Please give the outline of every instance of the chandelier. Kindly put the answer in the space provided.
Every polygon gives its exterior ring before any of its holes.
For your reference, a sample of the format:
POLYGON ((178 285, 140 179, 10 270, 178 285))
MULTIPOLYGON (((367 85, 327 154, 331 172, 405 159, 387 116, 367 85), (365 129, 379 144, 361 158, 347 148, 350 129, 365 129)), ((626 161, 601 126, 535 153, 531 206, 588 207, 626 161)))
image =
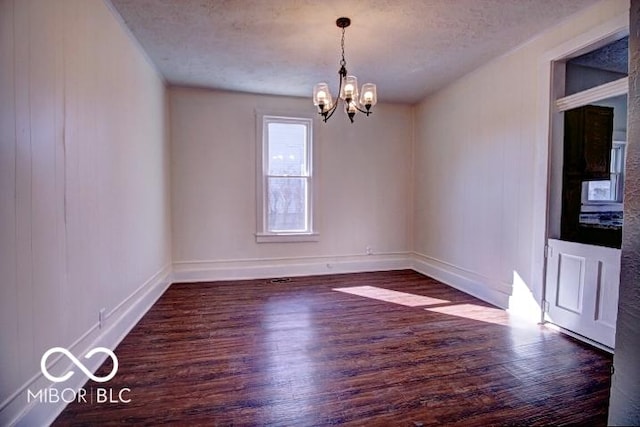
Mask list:
POLYGON ((344 102, 345 111, 352 124, 357 112, 361 112, 368 116, 372 113, 371 109, 377 102, 376 84, 370 83, 363 84, 359 93, 357 78, 352 75, 347 75, 345 56, 344 51, 345 29, 351 24, 351 20, 346 17, 337 18, 336 25, 342 29, 341 47, 342 55, 340 60, 338 97, 334 102, 327 83, 322 82, 315 85, 313 91, 313 101, 325 123, 333 115, 341 98, 344 102))

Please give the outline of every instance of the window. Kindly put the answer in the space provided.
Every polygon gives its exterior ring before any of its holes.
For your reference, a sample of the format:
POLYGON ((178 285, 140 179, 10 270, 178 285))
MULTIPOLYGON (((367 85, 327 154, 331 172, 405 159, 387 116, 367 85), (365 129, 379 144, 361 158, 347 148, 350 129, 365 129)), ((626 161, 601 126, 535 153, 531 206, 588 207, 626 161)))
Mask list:
POLYGON ((313 170, 312 119, 262 115, 258 115, 261 144, 259 148, 259 181, 258 185, 261 196, 258 215, 259 229, 256 237, 258 242, 281 242, 318 240, 313 228, 313 170))
POLYGON ((622 141, 614 141, 611 152, 610 180, 585 181, 582 185, 582 205, 597 204, 601 204, 622 203, 623 199, 624 172, 626 143, 622 141))

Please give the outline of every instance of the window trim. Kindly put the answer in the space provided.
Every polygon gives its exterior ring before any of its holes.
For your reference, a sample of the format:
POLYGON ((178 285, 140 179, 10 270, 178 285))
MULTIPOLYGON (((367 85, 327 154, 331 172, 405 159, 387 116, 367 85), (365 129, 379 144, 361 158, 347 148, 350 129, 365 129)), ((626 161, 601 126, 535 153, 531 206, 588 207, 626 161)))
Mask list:
POLYGON ((256 230, 255 237, 257 243, 269 243, 314 242, 319 240, 319 234, 316 228, 315 215, 316 207, 316 184, 317 180, 315 168, 315 146, 313 139, 313 118, 309 116, 285 112, 281 113, 265 112, 256 109, 256 209, 256 230), (301 232, 274 232, 268 231, 267 211, 268 207, 267 182, 268 176, 268 159, 265 155, 268 151, 268 136, 266 130, 267 125, 272 122, 281 123, 304 124, 307 128, 307 137, 308 193, 308 209, 307 216, 308 230, 301 232))
POLYGON ((589 210, 589 207, 598 206, 609 206, 614 209, 622 209, 624 184, 625 164, 627 141, 614 140, 612 144, 612 154, 610 179, 605 181, 610 181, 610 188, 614 195, 614 198, 609 200, 592 200, 588 199, 588 181, 583 183, 581 198, 581 204, 583 209, 589 210), (613 156, 613 151, 618 151, 617 155, 613 156))

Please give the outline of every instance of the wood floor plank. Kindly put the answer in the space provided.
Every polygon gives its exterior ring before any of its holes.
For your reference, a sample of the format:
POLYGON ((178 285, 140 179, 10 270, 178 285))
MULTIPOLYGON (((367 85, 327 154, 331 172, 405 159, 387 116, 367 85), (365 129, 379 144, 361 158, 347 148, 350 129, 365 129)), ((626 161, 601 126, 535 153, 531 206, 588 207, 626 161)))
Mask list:
MULTIPOLYGON (((129 403, 71 403, 56 421, 54 425, 219 425, 224 426, 425 425, 606 425, 612 356, 542 326, 523 324, 503 311, 427 277, 409 270, 400 271, 292 278, 288 281, 252 280, 172 285, 115 350, 120 365, 117 375, 105 385, 89 381, 84 388, 131 389, 129 403)), ((112 366, 104 365, 98 373, 107 374, 112 366)))

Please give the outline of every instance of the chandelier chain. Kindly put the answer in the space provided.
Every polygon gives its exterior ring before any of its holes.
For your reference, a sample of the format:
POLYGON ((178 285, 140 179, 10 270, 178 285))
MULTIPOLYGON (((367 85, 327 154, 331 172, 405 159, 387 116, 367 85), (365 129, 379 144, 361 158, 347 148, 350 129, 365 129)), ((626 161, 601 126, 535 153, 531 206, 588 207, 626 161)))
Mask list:
POLYGON ((342 56, 341 58, 340 65, 344 67, 346 65, 345 56, 344 42, 345 40, 345 29, 343 26, 342 30, 341 45, 341 52, 342 56))

